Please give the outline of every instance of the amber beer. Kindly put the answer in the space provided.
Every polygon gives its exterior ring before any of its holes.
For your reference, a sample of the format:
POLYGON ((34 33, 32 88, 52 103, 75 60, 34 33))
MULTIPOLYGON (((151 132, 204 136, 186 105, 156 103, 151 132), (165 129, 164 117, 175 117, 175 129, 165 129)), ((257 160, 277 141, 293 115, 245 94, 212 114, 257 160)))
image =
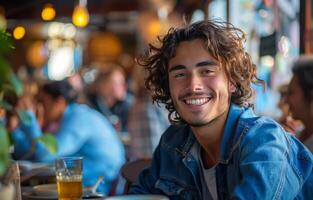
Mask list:
POLYGON ((57 160, 56 163, 56 178, 57 182, 58 198, 60 200, 77 200, 81 198, 83 189, 82 184, 82 158, 78 157, 80 158, 66 157, 68 158, 62 158, 57 160))
POLYGON ((61 180, 63 179, 57 179, 57 183, 58 195, 59 200, 76 200, 81 198, 82 196, 82 183, 81 179, 79 180, 72 179, 67 179, 61 180))

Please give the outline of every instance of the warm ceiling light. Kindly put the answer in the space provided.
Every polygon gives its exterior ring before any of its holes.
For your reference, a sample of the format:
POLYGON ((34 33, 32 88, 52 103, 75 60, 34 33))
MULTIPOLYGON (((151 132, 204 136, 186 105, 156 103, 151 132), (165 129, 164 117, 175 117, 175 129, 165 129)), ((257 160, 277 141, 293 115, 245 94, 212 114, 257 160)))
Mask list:
POLYGON ((87 0, 80 0, 78 6, 77 4, 75 8, 74 7, 74 11, 72 17, 72 21, 75 26, 80 27, 84 27, 88 24, 89 20, 89 15, 88 11, 86 7, 87 3, 87 0))
POLYGON ((47 5, 46 3, 42 11, 41 16, 43 20, 48 21, 53 20, 55 17, 56 13, 55 9, 54 9, 52 4, 48 3, 47 5))
POLYGON ((23 38, 26 32, 24 27, 20 26, 17 26, 13 31, 13 37, 18 40, 23 38))

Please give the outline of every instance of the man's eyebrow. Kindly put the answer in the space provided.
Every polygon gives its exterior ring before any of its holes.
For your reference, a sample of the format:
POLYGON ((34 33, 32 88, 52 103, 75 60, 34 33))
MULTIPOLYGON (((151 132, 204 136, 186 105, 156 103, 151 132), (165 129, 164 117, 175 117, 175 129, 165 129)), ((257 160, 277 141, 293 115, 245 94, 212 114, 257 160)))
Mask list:
POLYGON ((175 66, 170 68, 169 71, 170 72, 177 70, 185 69, 187 68, 183 65, 177 65, 175 66))
POLYGON ((197 63, 196 66, 199 67, 206 66, 217 65, 217 63, 213 61, 204 61, 197 63))
MULTIPOLYGON (((209 61, 203 61, 196 64, 196 67, 213 66, 217 65, 217 63, 213 61, 207 60, 209 61)), ((186 69, 187 67, 183 65, 179 64, 180 65, 176 65, 170 68, 169 71, 170 72, 177 70, 179 70, 186 69)))

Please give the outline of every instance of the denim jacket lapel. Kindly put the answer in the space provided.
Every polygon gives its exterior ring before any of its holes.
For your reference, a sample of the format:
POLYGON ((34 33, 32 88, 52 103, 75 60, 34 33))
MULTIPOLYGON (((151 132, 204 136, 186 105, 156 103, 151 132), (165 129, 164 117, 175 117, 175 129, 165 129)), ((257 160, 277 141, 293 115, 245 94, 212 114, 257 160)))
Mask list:
POLYGON ((232 152, 235 145, 242 132, 244 127, 240 126, 239 125, 239 120, 241 115, 245 110, 245 109, 234 104, 231 104, 230 107, 224 130, 223 135, 221 146, 220 164, 221 163, 227 164, 232 156, 232 152))
POLYGON ((232 159, 232 153, 235 146, 243 130, 243 127, 239 125, 239 120, 241 115, 245 110, 245 109, 233 104, 231 104, 224 130, 222 142, 221 147, 221 152, 220 159, 219 163, 216 168, 216 179, 218 198, 222 200, 227 199, 229 199, 229 196, 227 186, 227 167, 230 161, 231 162, 232 162, 231 157, 232 159))
POLYGON ((197 198, 201 198, 201 189, 200 185, 201 185, 200 179, 200 175, 199 170, 200 170, 198 162, 196 158, 192 155, 191 150, 192 146, 197 142, 196 139, 189 126, 186 127, 188 127, 186 131, 188 131, 188 136, 185 143, 184 143, 178 148, 176 148, 176 151, 180 153, 182 156, 182 161, 187 169, 189 170, 193 177, 195 182, 198 193, 200 196, 197 198))

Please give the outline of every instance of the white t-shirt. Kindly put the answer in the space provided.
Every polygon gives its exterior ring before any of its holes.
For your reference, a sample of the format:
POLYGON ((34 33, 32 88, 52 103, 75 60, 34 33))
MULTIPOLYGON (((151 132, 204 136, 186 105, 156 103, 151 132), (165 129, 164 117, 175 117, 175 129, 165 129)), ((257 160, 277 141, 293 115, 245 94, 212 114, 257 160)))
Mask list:
POLYGON ((205 169, 203 168, 202 167, 205 178, 206 183, 209 191, 213 199, 214 200, 218 200, 217 190, 216 179, 215 171, 216 171, 215 169, 217 168, 213 167, 209 169, 205 169))
POLYGON ((200 155, 199 158, 201 167, 204 177, 207 187, 210 193, 213 200, 218 200, 217 190, 216 177, 215 170, 216 172, 216 166, 212 167, 208 169, 205 169, 200 155))
POLYGON ((206 200, 218 200, 217 190, 216 179, 215 170, 216 172, 216 166, 213 167, 209 169, 205 169, 203 164, 202 161, 200 153, 201 152, 201 148, 199 144, 200 143, 195 142, 191 149, 191 154, 198 162, 200 166, 199 165, 200 174, 201 188, 200 188, 202 192, 202 198, 206 200))

